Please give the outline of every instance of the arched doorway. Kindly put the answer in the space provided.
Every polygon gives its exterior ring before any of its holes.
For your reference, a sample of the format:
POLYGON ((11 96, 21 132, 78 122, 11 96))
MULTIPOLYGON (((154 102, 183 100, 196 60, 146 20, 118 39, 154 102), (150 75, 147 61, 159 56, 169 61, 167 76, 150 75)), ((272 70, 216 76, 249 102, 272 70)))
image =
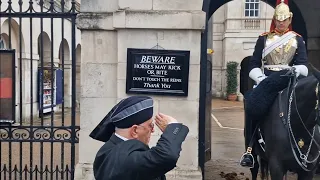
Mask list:
POLYGON ((72 98, 71 100, 72 94, 72 87, 71 89, 72 83, 72 79, 71 75, 72 65, 70 53, 70 47, 68 41, 65 39, 63 39, 60 44, 59 51, 59 65, 62 70, 63 70, 64 76, 63 74, 64 80, 63 78, 64 93, 63 91, 64 97, 64 107, 66 107, 70 108, 72 105, 72 98))
POLYGON ((8 44, 9 40, 9 36, 7 34, 3 33, 0 35, 0 42, 1 40, 0 49, 8 49, 9 47, 9 42, 8 44))
POLYGON ((38 61, 39 68, 43 62, 44 63, 48 64, 47 63, 51 62, 51 49, 52 49, 51 45, 51 41, 48 34, 45 32, 41 32, 38 37, 38 47, 39 63, 38 61))
POLYGON ((1 26, 1 33, 5 39, 7 48, 5 49, 15 49, 18 56, 17 56, 19 59, 19 54, 17 53, 24 53, 25 51, 25 45, 24 38, 23 34, 21 34, 19 33, 20 29, 20 25, 18 23, 15 19, 5 19, 1 26))
MULTIPOLYGON (((207 66, 206 68, 207 60, 207 53, 208 45, 207 40, 209 39, 208 28, 209 27, 208 22, 212 15, 218 8, 233 0, 204 0, 203 5, 203 11, 207 12, 206 15, 206 22, 207 20, 206 28, 201 37, 201 59, 200 66, 201 70, 200 75, 200 93, 199 126, 199 164, 204 174, 204 165, 207 160, 206 155, 207 150, 211 148, 211 147, 206 146, 206 140, 209 138, 206 135, 206 123, 204 122, 210 121, 210 117, 207 116, 207 112, 211 110, 206 104, 208 96, 210 97, 206 92, 206 81, 208 80, 207 75, 207 66)), ((309 43, 309 28, 307 32, 307 30, 305 21, 303 13, 300 10, 296 3, 298 1, 291 1, 289 5, 294 15, 293 20, 293 30, 302 35, 307 43, 309 43)), ((243 71, 246 75, 244 77, 249 75, 245 72, 249 57, 245 58, 242 63, 243 71)), ((276 0, 260 0, 266 3, 275 8, 276 0)), ((223 22, 225 26, 232 26, 232 23, 228 22, 223 22)), ((241 86, 243 93, 247 88, 241 86)), ((213 64, 215 64, 216 58, 212 58, 213 64)), ((243 86, 250 87, 249 81, 248 83, 243 86)), ((237 11, 234 9, 227 9, 230 11, 237 11)), ((266 28, 267 32, 270 28, 266 28)), ((247 57, 248 55, 244 56, 239 57, 247 57)), ((242 61, 239 58, 238 61, 242 61)), ((238 16, 234 18, 239 18, 238 16)))
MULTIPOLYGON (((293 13, 293 20, 292 22, 293 30, 302 36, 306 44, 309 62, 313 64, 316 68, 320 69, 320 62, 318 57, 320 56, 320 48, 319 44, 320 40, 320 32, 318 26, 314 23, 316 19, 320 19, 320 14, 316 12, 319 10, 315 7, 319 7, 320 1, 307 0, 302 2, 298 0, 289 0, 289 5, 290 9, 293 13)), ((208 14, 209 19, 213 14, 215 12, 222 6, 227 3, 234 0, 204 0, 204 3, 207 9, 206 11, 208 14)), ((276 0, 260 0, 266 3, 273 7, 276 5, 276 0)))
MULTIPOLYGON (((226 79, 226 66, 229 61, 235 61, 240 64, 243 58, 252 55, 253 53, 256 41, 259 35, 269 30, 272 19, 274 8, 264 2, 255 0, 233 0, 223 5, 216 10, 212 16, 213 22, 208 25, 212 24, 214 28, 212 33, 208 33, 213 35, 213 45, 214 53, 212 54, 213 62, 213 80, 212 84, 213 96, 219 98, 226 98, 227 94, 226 93, 227 84, 226 79)), ((239 93, 239 99, 243 99, 239 93)))
MULTIPOLYGON (((293 13, 294 14, 292 23, 293 27, 293 30, 300 34, 304 37, 305 41, 307 42, 308 37, 305 19, 304 18, 300 10, 295 1, 291 0, 289 2, 290 9, 293 13)), ((223 5, 234 0, 214 0, 216 1, 210 0, 204 0, 204 4, 206 2, 208 5, 207 9, 208 17, 211 17, 215 11, 221 7, 223 5)), ((275 7, 276 3, 276 0, 260 0, 268 4, 273 7, 275 7)))

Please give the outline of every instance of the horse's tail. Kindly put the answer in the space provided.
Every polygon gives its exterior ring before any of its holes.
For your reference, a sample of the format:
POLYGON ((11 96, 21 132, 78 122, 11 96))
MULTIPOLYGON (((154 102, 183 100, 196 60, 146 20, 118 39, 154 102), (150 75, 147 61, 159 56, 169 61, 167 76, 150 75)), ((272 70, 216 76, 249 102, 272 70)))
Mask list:
POLYGON ((264 180, 266 177, 268 180, 268 162, 262 158, 260 158, 260 162, 261 174, 261 179, 264 180))

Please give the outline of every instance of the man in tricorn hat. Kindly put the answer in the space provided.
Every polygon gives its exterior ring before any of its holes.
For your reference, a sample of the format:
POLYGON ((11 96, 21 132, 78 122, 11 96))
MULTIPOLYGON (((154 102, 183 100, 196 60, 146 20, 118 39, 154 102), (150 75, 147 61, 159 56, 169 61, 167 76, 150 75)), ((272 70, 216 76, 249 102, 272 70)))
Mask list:
POLYGON ((163 133, 155 147, 149 148, 148 144, 150 140, 151 133, 154 132, 153 115, 153 101, 150 97, 142 96, 132 96, 121 101, 116 105, 112 109, 93 131, 90 135, 92 138, 106 143, 99 150, 94 160, 93 169, 96 180, 166 180, 165 173, 171 170, 175 167, 181 151, 181 146, 189 131, 188 127, 180 123, 175 119, 162 113, 157 114, 155 118, 155 123, 163 133))
MULTIPOLYGON (((257 85, 258 85, 274 72, 279 71, 293 67, 295 68, 296 76, 308 76, 306 47, 302 36, 291 30, 292 29, 291 24, 293 13, 289 11, 288 0, 277 0, 277 6, 276 6, 270 31, 260 35, 256 43, 253 55, 249 63, 249 77, 255 81, 257 85)), ((245 130, 245 144, 247 151, 241 156, 240 165, 251 168, 254 166, 252 152, 253 141, 254 131, 256 126, 247 113, 246 117, 245 130)))

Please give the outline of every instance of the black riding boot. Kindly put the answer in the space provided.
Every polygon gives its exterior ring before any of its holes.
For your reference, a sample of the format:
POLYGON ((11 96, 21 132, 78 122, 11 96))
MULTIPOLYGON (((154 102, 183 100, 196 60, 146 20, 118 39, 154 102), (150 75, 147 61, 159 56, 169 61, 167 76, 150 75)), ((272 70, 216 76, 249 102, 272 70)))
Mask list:
POLYGON ((240 160, 240 164, 241 166, 246 167, 253 168, 254 166, 254 158, 252 154, 252 147, 253 143, 252 139, 253 133, 253 123, 251 119, 252 118, 249 118, 246 112, 245 104, 245 100, 244 99, 244 104, 245 124, 244 133, 245 139, 245 143, 246 151, 242 156, 240 160))

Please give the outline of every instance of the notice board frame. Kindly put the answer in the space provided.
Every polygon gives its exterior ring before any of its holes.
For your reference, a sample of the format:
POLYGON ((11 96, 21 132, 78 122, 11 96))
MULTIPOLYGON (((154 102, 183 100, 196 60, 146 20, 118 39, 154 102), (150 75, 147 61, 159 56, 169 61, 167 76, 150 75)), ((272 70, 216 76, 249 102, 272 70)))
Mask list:
POLYGON ((190 61, 190 51, 186 50, 173 50, 155 49, 127 48, 127 60, 126 83, 126 93, 129 94, 142 94, 155 95, 180 96, 188 96, 189 77, 190 61), (142 55, 140 54, 147 55, 151 55, 160 56, 164 55, 169 56, 174 56, 179 57, 177 56, 183 57, 183 68, 181 74, 181 89, 177 90, 168 90, 149 88, 138 88, 133 86, 134 65, 134 61, 135 55, 142 55))
MULTIPOLYGON (((6 61, 8 59, 5 59, 5 60, 1 58, 2 54, 10 54, 12 59, 10 60, 12 61, 11 66, 11 84, 12 82, 11 91, 11 117, 13 118, 7 119, 2 119, 0 116, 0 124, 3 123, 8 123, 12 124, 16 123, 16 90, 15 92, 16 84, 16 64, 15 59, 16 61, 16 55, 15 57, 16 52, 15 49, 0 49, 0 61, 3 61, 2 60, 6 61)), ((0 77, 2 80, 2 73, 0 69, 0 77)), ((1 63, 3 62, 0 62, 0 67, 1 65, 1 63)), ((0 68, 1 70, 1 67, 0 68)))

